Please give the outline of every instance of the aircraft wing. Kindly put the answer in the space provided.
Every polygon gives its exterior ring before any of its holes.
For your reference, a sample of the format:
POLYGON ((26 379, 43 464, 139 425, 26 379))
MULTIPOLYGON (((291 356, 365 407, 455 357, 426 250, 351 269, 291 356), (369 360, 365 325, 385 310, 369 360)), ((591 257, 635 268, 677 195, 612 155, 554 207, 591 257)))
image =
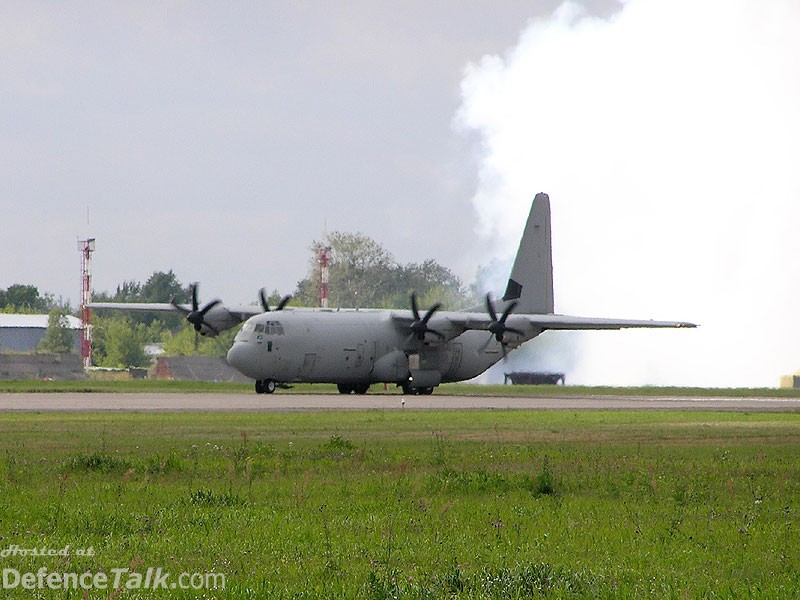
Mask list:
MULTIPOLYGON (((103 302, 94 302, 86 305, 91 309, 128 310, 126 311, 149 312, 188 312, 192 310, 192 306, 188 304, 183 304, 179 305, 183 311, 179 311, 175 306, 169 303, 125 303, 103 302)), ((227 312, 238 317, 243 321, 250 317, 263 312, 262 309, 254 305, 248 305, 246 306, 224 307, 227 312)))
MULTIPOLYGON (((129 311, 148 312, 178 312, 172 304, 166 303, 125 303, 103 302, 88 303, 87 307, 91 309, 125 310, 129 311)), ((187 305, 183 305, 187 310, 191 310, 191 306, 187 305)))
MULTIPOLYGON (((443 343, 455 338, 462 334, 467 328, 462 324, 455 321, 448 316, 462 313, 439 313, 430 319, 427 325, 428 334, 423 334, 423 339, 431 343, 443 343)), ((392 311, 390 317, 393 322, 401 329, 410 333, 412 325, 417 319, 408 311, 392 311)))
POLYGON ((213 336, 224 330, 232 328, 251 317, 262 312, 261 306, 244 306, 226 307, 216 300, 199 311, 189 304, 153 303, 125 303, 103 302, 88 303, 87 307, 93 310, 118 310, 138 312, 160 312, 179 313, 186 317, 189 322, 195 324, 196 328, 201 334, 213 336), (200 318, 193 320, 192 315, 202 311, 200 318))
POLYGON ((240 322, 245 321, 251 317, 264 312, 262 308, 254 305, 250 305, 244 306, 227 307, 226 309, 230 314, 239 319, 240 322))
MULTIPOLYGON (((627 328, 693 328, 698 326, 694 323, 679 321, 645 320, 583 317, 553 314, 511 314, 507 320, 507 326, 518 329, 557 330, 615 330, 627 328)), ((447 313, 447 318, 455 325, 467 329, 488 330, 493 321, 489 315, 484 313, 447 313)))
MULTIPOLYGON (((680 321, 667 321, 582 317, 553 314, 509 314, 506 324, 510 331, 515 330, 527 337, 533 337, 546 330, 617 330, 625 328, 695 328, 696 324, 680 321)), ((426 335, 425 340, 431 343, 444 343, 457 337, 467 330, 489 330, 494 321, 488 313, 478 312, 448 312, 439 312, 429 320, 428 326, 433 335, 426 335)), ((409 329, 415 318, 409 312, 392 312, 391 318, 400 328, 409 329)))
POLYGON ((641 320, 605 318, 579 317, 555 315, 526 316, 526 318, 533 326, 542 326, 547 329, 587 330, 600 329, 647 328, 694 328, 698 326, 694 323, 679 321, 641 320))

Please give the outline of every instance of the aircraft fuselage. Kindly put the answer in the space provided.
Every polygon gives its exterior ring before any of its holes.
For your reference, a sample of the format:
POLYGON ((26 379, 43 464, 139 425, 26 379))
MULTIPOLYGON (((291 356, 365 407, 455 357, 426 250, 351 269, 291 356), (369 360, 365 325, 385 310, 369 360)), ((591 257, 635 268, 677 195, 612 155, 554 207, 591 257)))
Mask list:
POLYGON ((375 383, 413 384, 422 388, 434 387, 437 383, 470 379, 480 374, 502 357, 500 345, 485 331, 467 331, 447 342, 421 341, 394 323, 388 311, 354 310, 320 310, 309 311, 286 310, 261 314, 250 318, 242 328, 228 354, 228 362, 245 375, 258 381, 326 383, 333 383, 357 387, 375 383))

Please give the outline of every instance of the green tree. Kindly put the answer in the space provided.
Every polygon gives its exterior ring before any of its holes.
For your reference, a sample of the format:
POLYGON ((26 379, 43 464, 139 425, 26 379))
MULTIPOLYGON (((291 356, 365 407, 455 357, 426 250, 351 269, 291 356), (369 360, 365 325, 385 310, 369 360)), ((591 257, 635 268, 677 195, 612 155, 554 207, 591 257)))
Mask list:
POLYGON ((29 285, 15 284, 6 289, 5 298, 6 305, 11 305, 18 308, 24 308, 33 309, 37 308, 41 301, 39 291, 35 286, 29 285))
POLYGON ((114 317, 112 318, 96 318, 93 328, 93 358, 96 366, 115 368, 126 368, 132 366, 147 366, 150 360, 144 350, 144 346, 152 336, 151 332, 145 324, 135 323, 128 317, 114 317))
POLYGON ((191 293, 190 286, 183 286, 173 271, 169 270, 168 272, 157 271, 152 274, 144 284, 133 280, 127 280, 117 286, 116 291, 113 295, 103 292, 96 292, 92 295, 96 301, 111 302, 128 302, 165 303, 170 302, 173 298, 180 303, 189 302, 191 293))
POLYGON ((50 294, 40 295, 38 288, 32 285, 18 284, 14 284, 4 291, 0 290, 0 305, 5 311, 18 312, 27 312, 25 313, 48 311, 56 306, 53 296, 50 294))
POLYGON ((56 307, 51 310, 49 314, 47 331, 38 348, 40 352, 57 354, 62 353, 73 353, 75 349, 75 336, 74 331, 69 327, 69 323, 67 318, 68 314, 65 309, 56 307))
POLYGON ((317 252, 320 247, 330 247, 329 280, 329 305, 333 307, 379 307, 383 305, 392 286, 391 282, 398 265, 392 255, 376 241, 360 233, 353 234, 335 231, 328 234, 323 242, 315 242, 312 247, 313 255, 310 262, 309 275, 305 280, 299 282, 295 294, 298 304, 312 306, 317 306, 320 280, 317 252))
POLYGON ((183 287, 172 270, 167 272, 155 272, 149 277, 147 281, 141 288, 141 296, 140 301, 144 302, 161 303, 169 302, 174 298, 177 302, 182 303, 189 302, 191 293, 189 287, 183 287))
MULTIPOLYGON (((179 303, 191 303, 191 295, 190 286, 182 286, 173 271, 169 270, 168 272, 154 272, 141 288, 140 302, 153 303, 167 303, 173 300, 179 303)), ((135 321, 151 325, 158 320, 162 321, 164 326, 170 329, 176 329, 186 324, 183 316, 177 313, 173 314, 157 313, 139 313, 135 321)))
POLYGON ((9 304, 0 308, 0 312, 7 314, 35 314, 39 311, 24 307, 19 308, 11 304, 9 304))
POLYGON ((376 307, 382 304, 391 286, 392 274, 397 269, 397 264, 393 256, 376 241, 360 233, 353 234, 340 232, 333 232, 328 235, 327 241, 332 250, 331 257, 329 283, 329 301, 332 306, 347 307, 376 307))
POLYGON ((118 285, 114 296, 110 301, 119 302, 139 302, 143 301, 141 292, 142 288, 141 283, 132 280, 130 281, 125 281, 120 285, 118 285))
POLYGON ((450 310, 464 308, 469 302, 460 279, 449 270, 432 259, 428 259, 421 264, 413 263, 400 267, 394 280, 394 286, 391 305, 405 307, 409 306, 411 293, 416 291, 421 306, 429 306, 438 302, 442 303, 443 307, 450 310))

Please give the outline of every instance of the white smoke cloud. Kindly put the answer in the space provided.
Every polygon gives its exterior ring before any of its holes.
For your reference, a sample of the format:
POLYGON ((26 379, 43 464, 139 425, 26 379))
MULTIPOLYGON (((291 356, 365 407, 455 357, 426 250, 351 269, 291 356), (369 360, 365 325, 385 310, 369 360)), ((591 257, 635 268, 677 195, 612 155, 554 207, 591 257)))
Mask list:
POLYGON ((577 362, 567 375, 572 383, 775 386, 780 375, 800 369, 800 19, 800 4, 795 0, 628 0, 609 20, 586 16, 579 5, 567 1, 550 19, 531 21, 514 48, 503 57, 489 56, 467 67, 462 83, 462 106, 456 121, 460 128, 478 133, 481 143, 479 186, 473 202, 480 219, 480 234, 495 240, 498 258, 514 253, 534 193, 547 190, 552 202, 556 312, 581 315, 691 320, 701 324, 699 330, 595 332, 578 336, 577 362))

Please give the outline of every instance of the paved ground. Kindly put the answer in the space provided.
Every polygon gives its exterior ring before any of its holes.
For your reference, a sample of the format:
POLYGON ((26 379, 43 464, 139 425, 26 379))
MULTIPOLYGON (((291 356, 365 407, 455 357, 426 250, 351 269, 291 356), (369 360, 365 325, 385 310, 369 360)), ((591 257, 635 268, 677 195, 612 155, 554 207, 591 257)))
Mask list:
POLYGON ((394 410, 472 409, 477 410, 506 409, 569 410, 717 410, 757 412, 762 411, 800 411, 800 399, 713 398, 627 397, 618 396, 608 397, 534 397, 528 398, 506 397, 423 396, 375 395, 358 396, 277 394, 270 396, 235 394, 180 394, 166 393, 156 394, 66 393, 62 394, 0 394, 0 411, 65 412, 87 411, 113 412, 232 411, 394 410))

